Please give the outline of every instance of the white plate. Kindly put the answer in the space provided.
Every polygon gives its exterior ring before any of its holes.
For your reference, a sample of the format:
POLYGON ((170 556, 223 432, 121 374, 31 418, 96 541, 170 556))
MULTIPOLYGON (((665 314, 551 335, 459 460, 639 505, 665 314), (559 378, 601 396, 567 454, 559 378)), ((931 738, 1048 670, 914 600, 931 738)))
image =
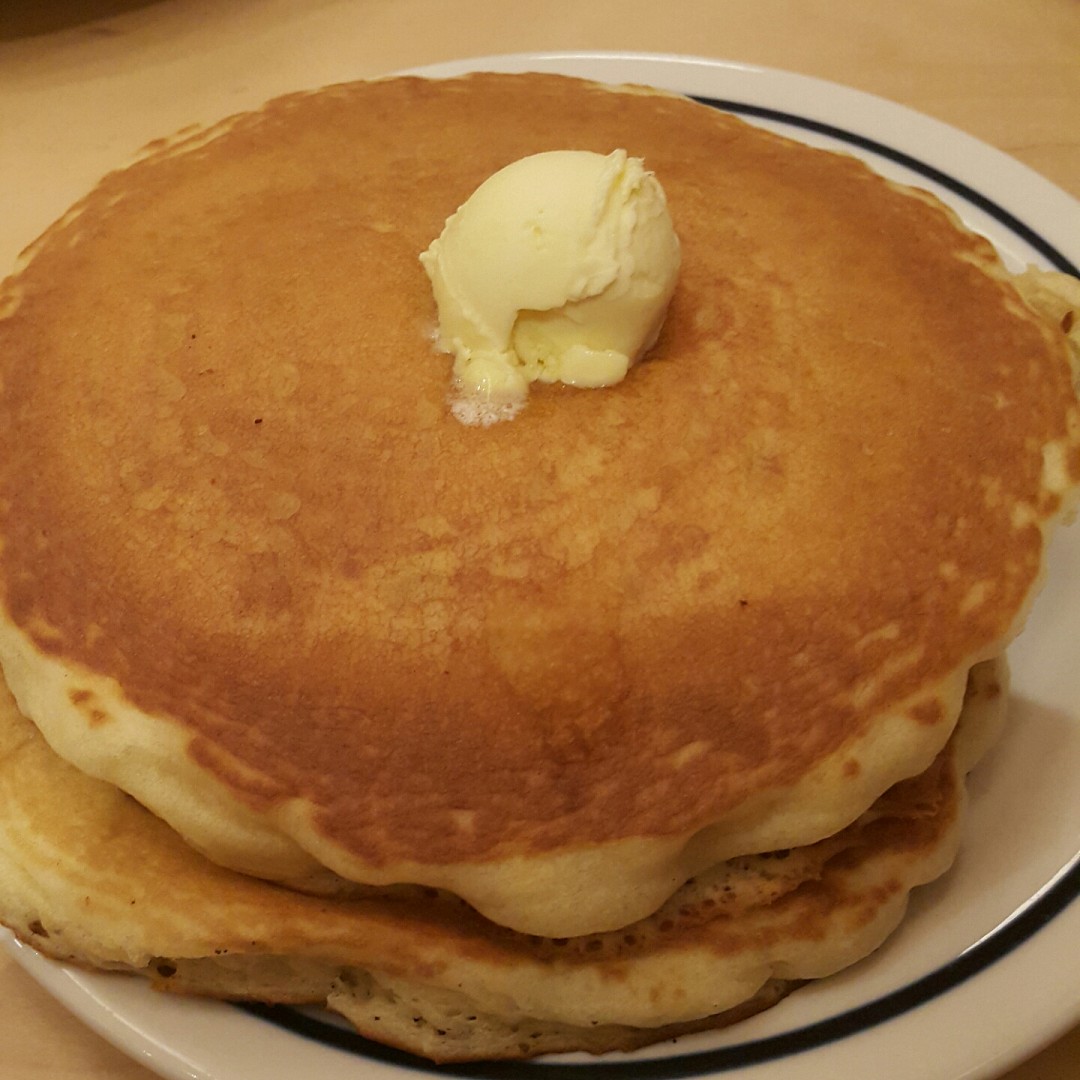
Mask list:
MULTIPOLYGON (((329 1075, 338 1080, 401 1080, 433 1074, 593 1080, 726 1075, 741 1080, 809 1080, 829 1076, 891 1080, 970 1080, 997 1075, 1080 1020, 1080 854, 1076 823, 1080 818, 1080 671, 1073 658, 1080 635, 1080 533, 1061 533, 1052 545, 1048 583, 1023 637, 1013 649, 1012 722, 1004 741, 976 773, 965 847, 952 874, 918 893, 903 927, 877 954, 837 977, 805 987, 772 1010, 733 1028, 626 1056, 550 1059, 526 1065, 435 1069, 367 1043, 316 1015, 280 1009, 276 1022, 226 1004, 178 999, 152 992, 139 979, 83 973, 42 959, 28 948, 9 943, 20 963, 53 995, 114 1044, 171 1080, 288 1080, 329 1075), (309 1028, 302 1035, 284 1024, 309 1028)), ((427 75, 451 75, 474 69, 558 71, 606 80, 648 83, 728 103, 752 120, 811 143, 849 150, 891 177, 930 188, 995 243, 1011 266, 1080 264, 1080 208, 1071 198, 1013 159, 951 128, 881 99, 806 77, 706 59, 645 55, 539 54, 478 59, 423 69, 427 75)))

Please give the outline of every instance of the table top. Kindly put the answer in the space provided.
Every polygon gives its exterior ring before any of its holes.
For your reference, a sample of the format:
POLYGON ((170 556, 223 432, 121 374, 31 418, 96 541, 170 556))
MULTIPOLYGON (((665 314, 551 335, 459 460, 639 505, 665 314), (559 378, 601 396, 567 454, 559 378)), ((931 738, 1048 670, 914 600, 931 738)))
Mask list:
MULTIPOLYGON (((443 60, 520 51, 597 50, 691 54, 790 70, 869 91, 949 123, 1006 152, 1080 199, 1080 6, 1073 0, 913 0, 830 0, 829 5, 777 0, 726 6, 711 0, 555 0, 526 6, 487 0, 397 0, 389 4, 350 0, 116 0, 7 0, 0 12, 0 156, 5 139, 32 155, 40 110, 71 113, 70 137, 86 167, 99 173, 116 164, 114 143, 102 143, 91 125, 80 125, 81 111, 116 106, 111 125, 131 148, 189 122, 213 120, 212 103, 227 96, 235 109, 256 105, 264 98, 262 73, 274 70, 276 83, 295 70, 295 86, 307 85, 304 72, 333 27, 353 26, 347 66, 331 78, 365 77, 443 60), (158 98, 135 100, 113 89, 139 67, 160 69, 158 98), (229 50, 230 64, 216 62, 223 47, 229 50)), ((0 953, 0 1059, 5 1080, 148 1080, 152 1075, 74 1019, 4 953, 0 953)), ((1008 1080, 1075 1080, 1080 1065, 1080 1027, 1006 1075, 1008 1080)), ((9 215, 0 225, 5 242, 28 243, 49 222, 9 215)), ((74 200, 88 185, 78 171, 41 179, 54 187, 60 207, 74 200)), ((7 194, 19 183, 18 171, 0 169, 0 190, 7 194)))

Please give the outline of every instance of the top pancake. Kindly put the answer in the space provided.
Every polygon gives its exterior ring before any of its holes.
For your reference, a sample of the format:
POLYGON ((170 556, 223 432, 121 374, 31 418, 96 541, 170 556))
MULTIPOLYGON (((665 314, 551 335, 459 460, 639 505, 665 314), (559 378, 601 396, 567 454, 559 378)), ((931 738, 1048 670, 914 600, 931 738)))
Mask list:
POLYGON ((613 90, 555 76, 477 75, 450 81, 394 79, 287 97, 114 173, 34 247, 29 264, 8 284, 0 337, 0 564, 5 610, 0 657, 20 705, 64 757, 132 792, 215 860, 256 873, 316 884, 320 864, 351 880, 443 885, 507 926, 560 936, 616 927, 649 912, 699 867, 736 854, 809 843, 847 824, 892 782, 925 769, 949 736, 970 664, 993 654, 1016 627, 1040 571, 1044 527, 1080 475, 1080 425, 1063 334, 1023 306, 990 249, 929 197, 900 191, 851 158, 808 149, 681 98, 613 90), (461 426, 447 408, 450 359, 433 351, 434 303, 417 256, 479 182, 512 159, 549 148, 617 149, 642 157, 663 183, 682 244, 684 269, 657 348, 614 389, 536 388, 518 418, 485 429, 461 426))

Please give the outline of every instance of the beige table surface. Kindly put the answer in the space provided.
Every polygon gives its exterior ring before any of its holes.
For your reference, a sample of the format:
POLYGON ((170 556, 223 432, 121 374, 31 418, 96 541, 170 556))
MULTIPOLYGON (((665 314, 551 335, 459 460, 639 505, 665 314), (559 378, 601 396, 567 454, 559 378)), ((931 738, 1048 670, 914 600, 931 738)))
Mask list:
MULTIPOLYGON (((686 53, 782 68, 842 83, 889 98, 954 125, 1007 152, 1080 199, 1080 2, 1073 0, 669 0, 583 0, 528 4, 490 0, 30 0, 1 0, 0 22, 0 253, 6 263, 101 174, 147 140, 184 125, 256 104, 284 86, 341 79, 367 76, 441 60, 518 51, 595 49, 686 53), (341 27, 348 28, 348 48, 342 48, 341 27)), ((0 1079, 14 1080, 148 1080, 151 1074, 74 1020, 6 955, 0 952, 0 1079)), ((1080 1027, 1008 1075, 1008 1080, 1077 1080, 1080 1076, 1080 1027)))

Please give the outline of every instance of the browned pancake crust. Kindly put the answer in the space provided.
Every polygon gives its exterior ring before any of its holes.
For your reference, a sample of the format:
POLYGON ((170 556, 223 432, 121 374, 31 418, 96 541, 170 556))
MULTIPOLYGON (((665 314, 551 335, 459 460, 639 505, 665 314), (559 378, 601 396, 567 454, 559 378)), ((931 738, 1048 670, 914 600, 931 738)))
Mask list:
MULTIPOLYGON (((717 821, 754 792, 787 785, 865 730, 876 713, 925 692, 1008 633, 1039 571, 1042 521, 1059 499, 1042 487, 1043 445, 1069 439, 1076 416, 1063 345, 989 272, 990 245, 957 229, 941 207, 894 191, 855 161, 803 149, 705 107, 665 96, 623 95, 552 76, 475 75, 446 86, 413 78, 284 98, 182 154, 166 150, 106 179, 75 216, 49 233, 8 293, 13 314, 0 322, 0 570, 8 616, 47 653, 117 679, 131 702, 190 731, 190 754, 261 811, 298 795, 312 804, 318 830, 367 862, 476 860, 621 837, 677 834, 717 821), (515 157, 550 148, 625 148, 642 157, 663 182, 683 245, 683 275, 656 352, 615 389, 537 388, 519 418, 484 430, 460 425, 446 409, 449 361, 433 352, 434 306, 417 255, 480 180, 515 157)), ((90 727, 109 724, 107 712, 85 695, 77 701, 90 727)), ((936 707, 913 714, 915 724, 942 722, 936 707)), ((1080 456, 1070 441, 1066 468, 1080 478, 1080 456)))

